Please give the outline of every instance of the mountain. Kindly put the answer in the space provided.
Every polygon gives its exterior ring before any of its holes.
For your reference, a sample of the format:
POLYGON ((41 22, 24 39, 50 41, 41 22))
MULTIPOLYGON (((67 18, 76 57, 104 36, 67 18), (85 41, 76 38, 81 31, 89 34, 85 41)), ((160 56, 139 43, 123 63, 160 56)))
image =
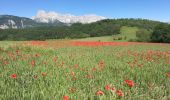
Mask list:
POLYGON ((70 24, 71 23, 84 23, 82 24, 90 23, 98 21, 105 19, 106 19, 105 17, 96 15, 95 14, 91 14, 79 16, 74 15, 70 14, 64 14, 58 13, 53 11, 47 12, 43 10, 41 10, 37 12, 37 15, 32 17, 32 19, 33 19, 39 22, 45 22, 43 23, 53 22, 57 20, 58 20, 64 23, 70 24))
POLYGON ((42 22, 28 18, 24 17, 20 17, 11 15, 0 15, 0 29, 6 29, 10 28, 15 29, 27 28, 32 27, 49 26, 60 26, 67 25, 57 20, 50 22, 50 21, 47 23, 42 22))

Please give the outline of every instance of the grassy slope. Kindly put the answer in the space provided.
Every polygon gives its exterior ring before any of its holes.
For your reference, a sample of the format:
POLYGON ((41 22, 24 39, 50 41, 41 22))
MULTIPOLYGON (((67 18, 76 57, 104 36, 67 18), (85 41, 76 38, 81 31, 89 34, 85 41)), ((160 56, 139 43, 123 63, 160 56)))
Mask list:
POLYGON ((136 27, 131 27, 123 26, 120 31, 122 37, 123 35, 123 37, 126 36, 128 38, 125 40, 129 41, 131 39, 136 39, 136 31, 139 29, 136 27))
POLYGON ((95 37, 86 38, 80 39, 75 39, 78 41, 98 41, 113 42, 115 41, 120 42, 127 42, 131 39, 136 39, 136 31, 139 29, 136 27, 131 27, 123 26, 120 31, 121 34, 119 35, 115 35, 114 37, 126 37, 126 41, 125 39, 119 40, 114 40, 113 41, 113 36, 109 36, 95 37))

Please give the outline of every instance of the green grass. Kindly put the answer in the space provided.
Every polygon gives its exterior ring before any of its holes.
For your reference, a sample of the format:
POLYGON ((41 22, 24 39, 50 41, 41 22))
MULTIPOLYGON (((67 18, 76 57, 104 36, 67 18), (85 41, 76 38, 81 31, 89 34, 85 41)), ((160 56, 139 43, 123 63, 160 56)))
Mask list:
POLYGON ((162 45, 156 44, 154 45, 133 45, 124 47, 122 46, 114 46, 92 47, 71 47, 55 49, 46 49, 27 47, 22 47, 20 46, 12 48, 10 47, 6 47, 6 51, 2 50, 0 52, 0 100, 9 100, 13 99, 20 100, 61 100, 64 95, 68 96, 70 100, 113 100, 117 99, 128 100, 137 100, 135 99, 144 100, 152 100, 150 99, 162 100, 162 99, 166 100, 170 99, 170 78, 165 75, 166 73, 170 73, 169 65, 164 62, 170 59, 168 53, 168 58, 165 57, 164 51, 170 51, 170 45, 162 45), (122 97, 118 97, 115 92, 108 91, 103 88, 107 85, 116 87, 116 90, 122 90, 125 95, 122 97), (124 82, 125 79, 129 79, 134 81, 134 86, 130 89, 124 82), (96 95, 96 91, 100 90, 104 92, 103 96, 96 95), (16 73, 17 77, 16 79, 10 78, 10 75, 16 73), (147 50, 151 50, 156 53, 149 55, 147 52, 147 50), (35 66, 32 66, 31 63, 35 59, 35 66), (53 60, 54 57, 58 57, 55 63, 53 60), (17 55, 16 50, 20 51, 19 55, 17 55), (92 75, 92 78, 87 78, 88 75, 92 75), (96 71, 92 71, 93 67, 97 69, 96 71), (4 64, 4 61, 7 61, 7 65, 4 64), (36 54, 41 55, 36 57, 36 54), (45 75, 41 76, 43 72, 45 75), (133 63, 133 66, 130 64, 133 63))
POLYGON ((95 41, 110 42, 127 42, 131 40, 132 39, 137 39, 136 35, 136 31, 138 31, 138 28, 136 27, 131 27, 123 26, 122 28, 121 26, 120 33, 120 34, 112 36, 106 36, 96 37, 92 37, 80 39, 75 39, 78 41, 95 41), (119 38, 117 37, 122 37, 122 39, 120 40, 115 40, 112 38, 119 38), (123 38, 126 37, 126 39, 123 38))
POLYGON ((109 42, 113 41, 113 36, 103 36, 99 37, 92 37, 80 39, 76 39, 76 41, 98 41, 105 42, 109 42))
POLYGON ((127 39, 125 40, 129 41, 131 39, 136 39, 137 38, 136 35, 136 31, 138 31, 138 28, 136 27, 131 27, 123 26, 120 31, 122 37, 125 37, 126 35, 127 39))

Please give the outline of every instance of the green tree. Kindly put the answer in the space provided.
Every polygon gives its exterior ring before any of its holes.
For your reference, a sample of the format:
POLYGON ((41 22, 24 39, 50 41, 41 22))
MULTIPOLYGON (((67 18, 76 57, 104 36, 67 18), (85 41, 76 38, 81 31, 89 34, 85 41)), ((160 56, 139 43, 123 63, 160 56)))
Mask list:
POLYGON ((139 29, 136 33, 137 41, 142 42, 147 42, 152 41, 150 40, 152 31, 151 30, 143 29, 139 29))
POLYGON ((155 27, 155 28, 151 37, 152 42, 157 42, 170 43, 170 25, 165 23, 163 23, 158 25, 155 27))

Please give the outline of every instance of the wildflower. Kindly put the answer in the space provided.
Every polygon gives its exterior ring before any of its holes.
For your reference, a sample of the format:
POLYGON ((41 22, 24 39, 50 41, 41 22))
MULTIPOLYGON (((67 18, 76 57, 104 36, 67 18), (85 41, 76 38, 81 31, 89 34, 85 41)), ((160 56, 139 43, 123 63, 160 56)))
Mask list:
POLYGON ((103 95, 105 93, 103 92, 99 90, 99 91, 96 92, 96 95, 103 95))
POLYGON ((149 55, 153 54, 153 51, 151 50, 146 51, 149 53, 147 54, 151 54, 149 55))
POLYGON ((16 74, 13 74, 9 77, 14 79, 18 76, 16 74))
POLYGON ((71 74, 73 77, 75 75, 74 71, 72 71, 71 74))
POLYGON ((91 70, 95 72, 97 69, 95 67, 91 70))
POLYGON ((113 92, 117 89, 113 86, 111 88, 112 93, 113 92))
POLYGON ((63 96, 63 100, 69 100, 69 97, 65 95, 63 96))
POLYGON ((35 60, 32 60, 31 65, 34 66, 35 66, 35 60))
POLYGON ((133 87, 134 86, 134 82, 131 80, 127 80, 123 81, 130 87, 133 87))
POLYGON ((170 77, 170 73, 167 73, 166 76, 170 77))
POLYGON ((122 90, 118 90, 117 93, 118 96, 121 97, 123 96, 123 94, 122 90))
POLYGON ((18 56, 22 55, 21 54, 19 50, 16 50, 17 57, 18 56))
POLYGON ((105 88, 105 90, 108 90, 106 91, 110 90, 110 86, 108 85, 106 85, 105 88))
POLYGON ((62 65, 64 65, 64 61, 62 61, 62 65))
POLYGON ((57 61, 57 57, 54 57, 53 60, 55 63, 57 61))
POLYGON ((7 61, 4 60, 4 65, 7 65, 7 61))

